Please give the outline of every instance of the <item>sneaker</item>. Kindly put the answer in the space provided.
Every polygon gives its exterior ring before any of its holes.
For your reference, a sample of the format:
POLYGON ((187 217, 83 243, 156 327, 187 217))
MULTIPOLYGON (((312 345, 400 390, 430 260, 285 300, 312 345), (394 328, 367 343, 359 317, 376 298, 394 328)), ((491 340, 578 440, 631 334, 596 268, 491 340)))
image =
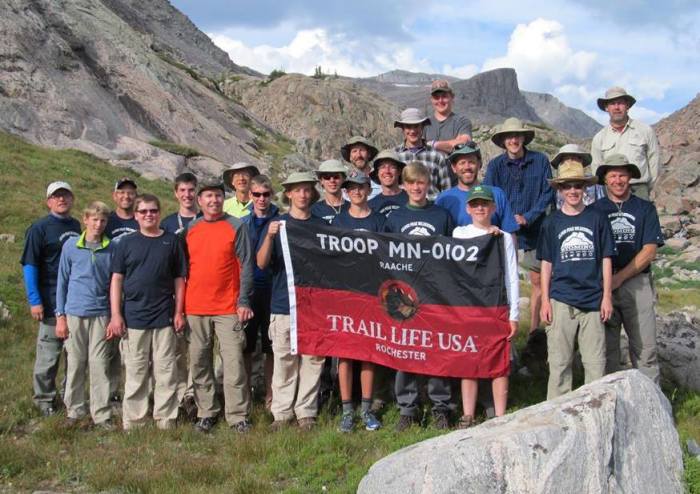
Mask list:
POLYGON ((399 420, 395 428, 396 432, 402 432, 406 430, 417 423, 416 419, 413 416, 401 415, 399 420))
POLYGON ((382 427, 381 423, 371 411, 368 411, 361 414, 361 418, 365 426, 365 429, 369 431, 376 431, 382 427))
POLYGON ((216 424, 216 417, 207 417, 205 418, 199 418, 194 426, 197 431, 204 433, 209 433, 213 428, 216 424))
POLYGON ((251 428, 252 430, 252 425, 248 420, 244 419, 244 420, 238 422, 232 425, 231 424, 231 429, 240 434, 244 434, 250 432, 251 428))
POLYGON ((345 433, 353 432, 352 431, 354 427, 354 416, 353 412, 347 412, 342 414, 339 426, 339 431, 345 433))
POLYGON ((450 428, 449 423, 448 415, 444 412, 434 412, 433 415, 433 428, 440 430, 446 430, 450 428))
POLYGON ((317 424, 316 418, 314 417, 306 417, 298 419, 297 423, 299 428, 304 431, 309 431, 313 429, 317 424))
POLYGON ((475 425, 475 421, 473 416, 469 415, 463 415, 459 420, 457 425, 457 429, 466 429, 475 425))

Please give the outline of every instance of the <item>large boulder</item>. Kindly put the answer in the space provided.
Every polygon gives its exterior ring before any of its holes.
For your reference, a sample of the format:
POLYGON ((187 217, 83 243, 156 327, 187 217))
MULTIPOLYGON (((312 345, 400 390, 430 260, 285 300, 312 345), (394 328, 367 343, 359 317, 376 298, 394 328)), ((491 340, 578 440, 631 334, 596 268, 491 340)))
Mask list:
POLYGON ((662 377, 675 385, 700 392, 700 318, 684 312, 673 312, 666 315, 657 317, 657 350, 662 377))
POLYGON ((669 402, 653 382, 635 369, 609 375, 555 400, 545 402, 467 430, 458 431, 405 448, 375 463, 359 485, 358 493, 398 492, 403 493, 570 493, 681 493, 683 470, 682 456, 669 402))

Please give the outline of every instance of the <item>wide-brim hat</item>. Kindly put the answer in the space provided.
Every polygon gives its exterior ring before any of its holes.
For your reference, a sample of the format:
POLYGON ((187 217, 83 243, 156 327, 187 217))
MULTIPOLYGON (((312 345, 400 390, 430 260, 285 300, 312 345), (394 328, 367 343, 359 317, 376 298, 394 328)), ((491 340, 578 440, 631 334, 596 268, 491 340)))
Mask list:
POLYGON ((603 183, 606 173, 613 168, 626 168, 630 174, 631 178, 636 179, 641 178, 641 173, 638 167, 634 164, 629 162, 625 155, 617 153, 606 156, 604 160, 603 164, 599 165, 596 171, 596 175, 600 183, 603 183))
POLYGON ((521 134, 525 137, 524 144, 525 145, 529 144, 534 139, 535 131, 531 129, 526 128, 520 119, 512 117, 505 120, 503 124, 498 127, 495 133, 491 136, 491 141, 499 147, 504 148, 503 141, 506 134, 521 134))
POLYGON ((367 148, 369 153, 366 161, 371 162, 378 153, 378 149, 368 140, 361 136, 352 136, 348 142, 341 147, 340 151, 342 156, 345 161, 350 162, 350 152, 351 148, 355 145, 363 145, 367 148))
POLYGON ((391 161, 397 166, 398 170, 399 183, 401 183, 401 173, 406 164, 395 151, 388 149, 380 152, 375 158, 372 164, 373 168, 369 175, 370 177, 375 183, 380 184, 378 173, 378 169, 382 161, 391 161))
POLYGON ((334 159, 330 159, 322 162, 319 167, 315 172, 318 177, 323 174, 328 173, 341 173, 347 176, 348 172, 347 168, 341 161, 334 159))
POLYGON ((586 152, 582 147, 576 144, 566 144, 560 148, 558 152, 552 160, 551 162, 551 166, 556 169, 559 165, 565 156, 577 156, 581 158, 585 166, 590 166, 592 161, 592 157, 590 153, 586 152))
POLYGON ((250 170, 251 177, 259 175, 260 173, 259 169, 255 166, 244 162, 240 162, 233 165, 228 169, 223 172, 223 178, 224 184, 228 187, 233 188, 232 182, 233 174, 242 170, 250 170))
POLYGON ((286 188, 292 185, 303 183, 309 183, 316 184, 318 180, 313 172, 292 172, 287 178, 281 185, 286 188))
POLYGON ((597 104, 600 110, 606 111, 606 105, 611 101, 615 99, 622 98, 627 99, 630 108, 636 103, 636 99, 633 96, 629 95, 625 89, 621 87, 612 87, 606 91, 605 96, 597 99, 597 104))
POLYGON ((596 184, 598 180, 596 176, 585 173, 583 165, 577 161, 571 160, 566 160, 561 163, 558 169, 557 177, 549 180, 550 185, 555 186, 568 182, 582 182, 587 186, 596 184))
POLYGON ((475 142, 469 142, 464 144, 460 144, 454 147, 453 152, 448 156, 448 160, 454 164, 461 157, 475 154, 481 161, 482 157, 481 152, 479 147, 475 142))
POLYGON ((418 125, 416 124, 430 125, 430 120, 423 111, 417 108, 407 108, 401 112, 399 119, 394 121, 394 128, 401 127, 404 125, 418 125))

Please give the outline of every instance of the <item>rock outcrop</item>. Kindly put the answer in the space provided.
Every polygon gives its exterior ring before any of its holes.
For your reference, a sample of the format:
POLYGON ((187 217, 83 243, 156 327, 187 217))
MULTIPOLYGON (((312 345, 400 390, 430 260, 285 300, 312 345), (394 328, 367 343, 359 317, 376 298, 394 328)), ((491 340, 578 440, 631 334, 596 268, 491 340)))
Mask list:
POLYGON ((455 432, 407 447, 377 462, 359 484, 360 494, 392 492, 411 493, 550 493, 554 494, 574 492, 598 493, 637 492, 667 494, 683 492, 683 465, 678 436, 674 426, 670 403, 655 384, 635 369, 610 375, 555 400, 545 402, 467 430, 455 432))
POLYGON ((657 317, 657 347, 660 367, 662 378, 670 382, 676 386, 700 392, 700 318, 684 312, 672 312, 667 315, 657 317))
POLYGON ((550 94, 522 91, 528 104, 532 107, 538 116, 549 126, 578 139, 588 139, 593 137, 602 127, 598 122, 580 110, 569 107, 565 105, 555 97, 550 94))

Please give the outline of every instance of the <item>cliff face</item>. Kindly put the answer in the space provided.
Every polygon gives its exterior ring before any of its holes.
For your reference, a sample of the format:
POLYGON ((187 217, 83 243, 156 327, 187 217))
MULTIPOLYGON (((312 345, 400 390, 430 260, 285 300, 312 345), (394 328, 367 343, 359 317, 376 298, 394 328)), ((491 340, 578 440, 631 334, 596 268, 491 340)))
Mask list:
POLYGON ((568 107, 555 97, 549 94, 538 93, 522 91, 528 104, 547 125, 560 130, 574 137, 584 139, 593 137, 602 127, 598 122, 580 110, 568 107))

